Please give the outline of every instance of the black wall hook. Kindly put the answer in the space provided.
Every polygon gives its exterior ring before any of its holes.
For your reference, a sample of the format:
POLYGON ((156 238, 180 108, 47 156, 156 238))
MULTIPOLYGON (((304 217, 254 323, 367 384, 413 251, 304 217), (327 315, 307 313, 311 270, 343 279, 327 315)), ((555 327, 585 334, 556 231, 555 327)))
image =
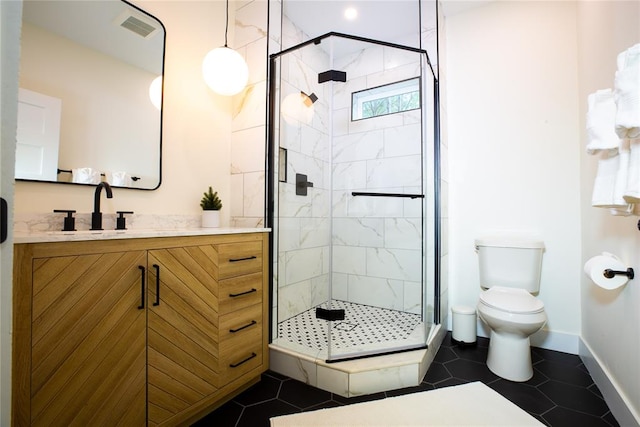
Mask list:
POLYGON ((610 269, 605 269, 603 273, 604 277, 608 278, 612 278, 616 276, 617 275, 626 275, 629 279, 633 279, 634 277, 634 272, 633 268, 629 268, 625 271, 617 271, 610 269))

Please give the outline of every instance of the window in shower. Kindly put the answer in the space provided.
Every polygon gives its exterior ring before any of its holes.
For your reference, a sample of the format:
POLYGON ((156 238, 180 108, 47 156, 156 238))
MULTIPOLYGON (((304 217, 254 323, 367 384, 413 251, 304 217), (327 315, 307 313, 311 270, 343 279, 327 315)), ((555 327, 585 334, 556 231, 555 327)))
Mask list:
POLYGON ((420 108, 420 82, 419 78, 415 78, 360 91, 352 94, 352 121, 382 116, 395 113, 413 110, 420 108))

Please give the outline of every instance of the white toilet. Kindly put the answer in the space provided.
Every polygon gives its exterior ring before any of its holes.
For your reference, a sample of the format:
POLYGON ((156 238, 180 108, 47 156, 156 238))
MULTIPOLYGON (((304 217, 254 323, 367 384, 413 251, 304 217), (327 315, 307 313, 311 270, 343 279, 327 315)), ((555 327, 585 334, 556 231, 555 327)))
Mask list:
POLYGON ((489 237, 475 240, 479 264, 480 285, 484 289, 481 293, 477 308, 479 317, 491 329, 487 365, 492 372, 505 379, 521 382, 529 380, 533 375, 529 336, 541 329, 547 321, 543 303, 533 295, 538 293, 540 284, 541 266, 544 244, 541 240, 508 237, 489 237))

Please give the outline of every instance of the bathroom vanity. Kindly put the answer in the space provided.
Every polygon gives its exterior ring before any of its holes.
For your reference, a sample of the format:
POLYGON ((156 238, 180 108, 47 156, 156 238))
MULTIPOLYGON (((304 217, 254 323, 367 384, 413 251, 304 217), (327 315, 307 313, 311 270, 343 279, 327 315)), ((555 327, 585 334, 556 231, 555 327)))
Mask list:
POLYGON ((13 401, 13 424, 17 426, 36 425, 185 425, 198 419, 258 381, 268 365, 268 229, 223 230, 198 233, 152 233, 54 234, 17 238, 14 250, 13 401))

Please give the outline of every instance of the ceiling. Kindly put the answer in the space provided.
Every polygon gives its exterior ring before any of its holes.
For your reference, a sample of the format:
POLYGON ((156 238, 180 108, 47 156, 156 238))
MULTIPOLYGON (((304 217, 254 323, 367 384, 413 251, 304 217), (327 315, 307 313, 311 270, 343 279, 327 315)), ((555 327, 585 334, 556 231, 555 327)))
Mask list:
MULTIPOLYGON (((417 46, 419 41, 419 5, 418 0, 284 0, 284 14, 290 18, 310 39, 331 32, 336 32, 405 45, 417 46), (357 9, 357 17, 353 20, 345 19, 344 12, 349 6, 357 9)), ((434 20, 432 28, 436 28, 434 20)))

